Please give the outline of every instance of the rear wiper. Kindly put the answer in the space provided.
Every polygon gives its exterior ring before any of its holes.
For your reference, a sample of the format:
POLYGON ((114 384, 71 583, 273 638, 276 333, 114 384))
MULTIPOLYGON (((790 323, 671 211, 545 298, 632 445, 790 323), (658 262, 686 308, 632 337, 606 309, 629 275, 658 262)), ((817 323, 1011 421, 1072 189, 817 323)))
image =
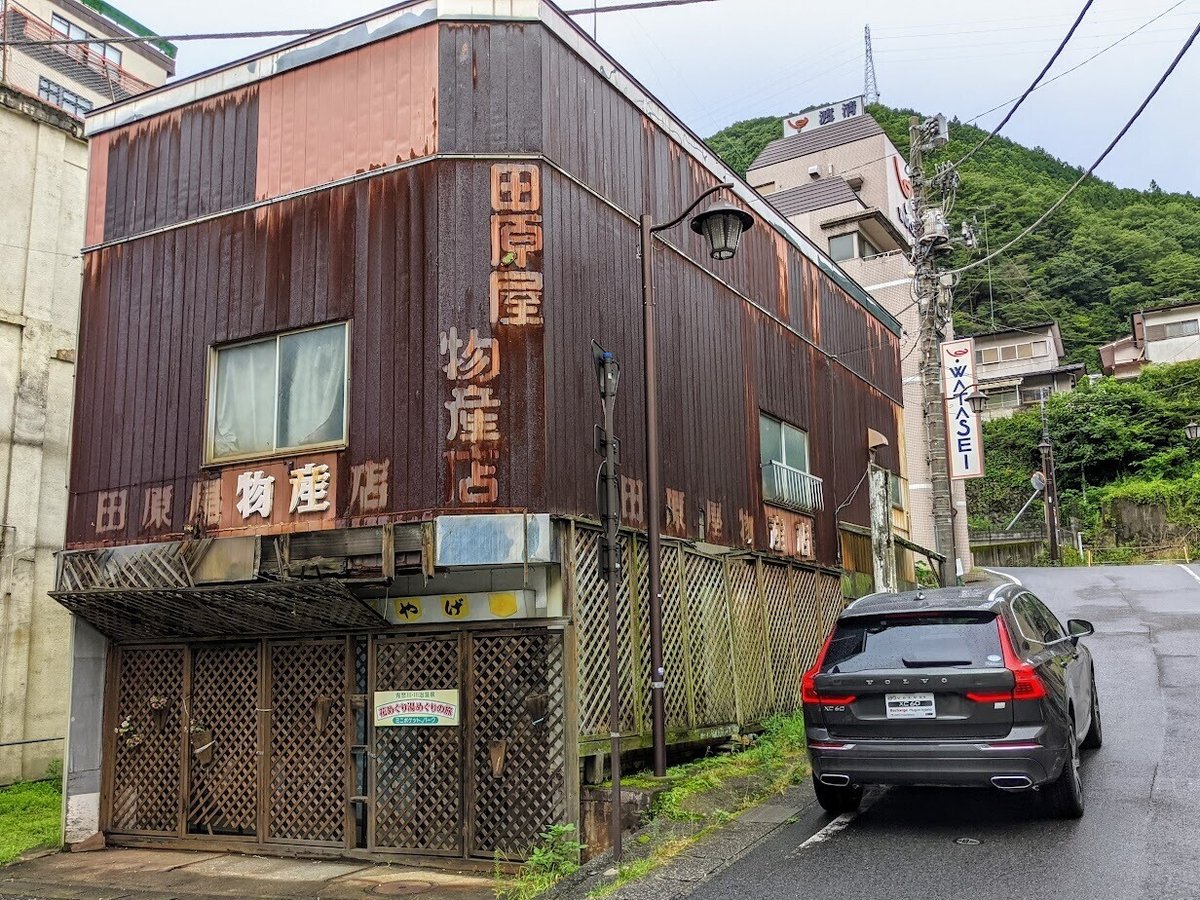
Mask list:
POLYGON ((915 659, 901 658, 906 668, 939 667, 947 667, 971 665, 973 661, 969 659, 915 659))

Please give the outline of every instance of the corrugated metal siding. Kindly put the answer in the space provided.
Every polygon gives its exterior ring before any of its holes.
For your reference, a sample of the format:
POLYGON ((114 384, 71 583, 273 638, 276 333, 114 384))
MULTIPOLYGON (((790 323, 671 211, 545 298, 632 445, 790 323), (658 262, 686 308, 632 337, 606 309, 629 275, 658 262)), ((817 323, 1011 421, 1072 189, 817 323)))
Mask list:
POLYGON ((258 133, 257 88, 247 88, 196 103, 111 133, 108 146, 103 238, 111 240, 227 209, 253 200, 258 133))
POLYGON ((185 106, 98 137, 92 153, 94 185, 90 199, 88 242, 112 240, 350 176, 356 173, 429 155, 437 150, 437 27, 432 25, 282 74, 258 84, 185 106), (100 195, 105 197, 102 234, 97 214, 100 195))
MULTIPOLYGON (((440 368, 439 333, 489 327, 491 160, 443 160, 173 230, 89 254, 86 265, 69 533, 71 545, 94 543, 98 491, 128 489, 127 527, 102 541, 142 541, 142 490, 153 484, 174 485, 173 522, 183 524, 191 482, 201 474, 206 363, 209 345, 339 319, 353 320, 349 449, 338 455, 338 524, 422 517, 459 505, 445 455, 450 385, 440 368), (347 518, 351 466, 386 459, 392 463, 388 504, 372 521, 347 518)), ((647 207, 661 220, 676 214, 713 181, 681 148, 537 26, 446 26, 441 52, 439 139, 448 153, 535 151, 544 127, 546 153, 573 176, 542 165, 546 326, 504 333, 501 375, 494 384, 502 399, 498 508, 594 515, 593 425, 600 418, 589 345, 594 337, 616 353, 624 366, 617 425, 627 477, 643 478, 640 297, 635 213, 647 207)), ((896 338, 772 229, 755 227, 731 263, 712 263, 701 240, 682 224, 656 251, 664 487, 685 492, 687 533, 695 535, 706 503, 722 504, 725 540, 735 544, 740 510, 755 518, 757 546, 766 546, 756 448, 760 408, 810 431, 813 471, 826 480, 826 512, 817 517, 818 558, 828 564, 836 558, 833 507, 851 493, 866 465, 866 428, 877 428, 896 444, 896 402, 901 393, 896 338)), ((180 127, 173 113, 113 133, 114 146, 137 134, 180 127)), ((136 153, 111 160, 108 196, 125 196, 113 186, 141 164, 136 153)), ((193 180, 174 208, 195 216, 208 179, 193 180)), ((199 106, 215 112, 253 101, 235 92, 199 106)), ((843 515, 866 522, 864 494, 843 515)), ((303 171, 327 177, 323 156, 303 171)), ((308 78, 300 69, 277 80, 308 78)), ((891 448, 880 461, 895 464, 891 448)))
POLYGON ((433 154, 437 150, 438 28, 431 25, 264 80, 259 88, 260 138, 257 161, 256 198, 276 197, 306 187, 327 183, 363 171, 433 154))

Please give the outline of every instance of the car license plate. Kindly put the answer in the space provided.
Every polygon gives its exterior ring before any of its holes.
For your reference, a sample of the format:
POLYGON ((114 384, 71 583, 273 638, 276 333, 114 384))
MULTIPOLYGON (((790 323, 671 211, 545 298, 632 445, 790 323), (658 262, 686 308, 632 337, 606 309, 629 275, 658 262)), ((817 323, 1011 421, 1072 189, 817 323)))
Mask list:
POLYGON ((886 709, 886 718, 891 719, 913 719, 936 718, 935 702, 933 693, 889 693, 885 695, 886 709))

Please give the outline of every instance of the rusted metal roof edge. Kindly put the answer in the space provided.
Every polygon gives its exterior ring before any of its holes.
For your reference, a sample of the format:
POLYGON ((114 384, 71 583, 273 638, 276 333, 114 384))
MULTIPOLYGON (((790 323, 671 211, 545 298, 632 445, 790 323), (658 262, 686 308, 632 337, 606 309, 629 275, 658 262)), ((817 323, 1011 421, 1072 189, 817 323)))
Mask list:
MULTIPOLYGON (((256 82, 329 57, 433 23, 439 18, 439 5, 462 3, 470 0, 405 0, 407 1, 332 27, 324 31, 286 43, 272 50, 242 58, 170 83, 122 101, 97 108, 85 117, 85 133, 88 137, 129 124, 178 107, 256 82)), ((537 0, 512 0, 531 4, 537 0)))
POLYGON ((901 335, 901 324, 883 306, 707 147, 704 140, 673 114, 559 8, 546 0, 412 0, 299 40, 162 87, 126 101, 101 108, 86 118, 86 136, 120 127, 176 107, 242 86, 439 20, 539 21, 716 178, 734 183, 734 194, 894 334, 901 335))
MULTIPOLYGON (((344 178, 265 199, 154 228, 84 247, 80 253, 87 254, 224 217, 242 213, 364 180, 383 176, 396 171, 441 160, 523 160, 543 162, 635 225, 638 218, 580 180, 557 162, 541 154, 519 153, 462 154, 437 153, 430 156, 405 161, 352 175, 344 178)), ((660 235, 660 243, 688 264, 694 266, 742 300, 891 401, 903 405, 901 400, 850 367, 835 354, 827 350, 709 269, 702 266, 660 235)), ((898 337, 900 332, 888 326, 898 337)))

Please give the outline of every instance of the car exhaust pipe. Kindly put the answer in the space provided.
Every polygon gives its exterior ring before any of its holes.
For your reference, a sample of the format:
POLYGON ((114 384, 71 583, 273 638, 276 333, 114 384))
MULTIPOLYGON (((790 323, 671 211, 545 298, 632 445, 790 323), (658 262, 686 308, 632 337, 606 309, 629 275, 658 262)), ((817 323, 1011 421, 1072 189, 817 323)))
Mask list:
POLYGON ((829 786, 840 787, 847 787, 850 783, 850 777, 843 774, 821 774, 820 779, 821 783, 829 786))
POLYGON ((1031 788, 1033 784, 1031 779, 1022 775, 1018 776, 1008 775, 1006 776, 992 776, 991 781, 992 785, 1002 790, 1011 791, 1016 791, 1025 790, 1031 788))

